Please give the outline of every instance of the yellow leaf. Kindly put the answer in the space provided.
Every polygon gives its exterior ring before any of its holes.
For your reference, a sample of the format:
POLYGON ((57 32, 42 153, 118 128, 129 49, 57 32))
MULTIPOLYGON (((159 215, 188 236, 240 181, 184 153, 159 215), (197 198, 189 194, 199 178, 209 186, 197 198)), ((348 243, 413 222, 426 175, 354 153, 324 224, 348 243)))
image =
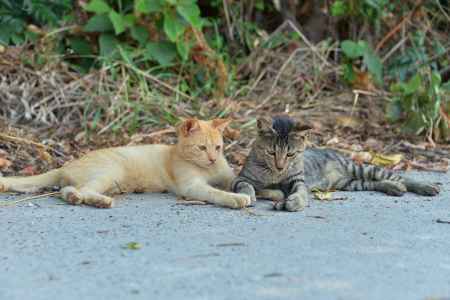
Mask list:
POLYGON ((388 167, 396 165, 401 162, 403 158, 402 154, 385 155, 379 154, 374 154, 371 161, 370 162, 371 164, 383 167, 388 167))
POLYGON ((332 200, 332 193, 328 191, 322 191, 316 188, 315 188, 311 190, 311 191, 317 200, 325 201, 329 201, 332 200))

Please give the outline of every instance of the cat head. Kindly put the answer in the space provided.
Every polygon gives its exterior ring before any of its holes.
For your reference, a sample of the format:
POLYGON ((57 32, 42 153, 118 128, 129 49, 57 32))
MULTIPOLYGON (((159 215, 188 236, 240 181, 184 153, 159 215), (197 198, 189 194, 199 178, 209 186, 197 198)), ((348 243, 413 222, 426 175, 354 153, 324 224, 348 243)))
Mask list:
POLYGON ((177 126, 178 146, 177 148, 181 155, 185 160, 189 161, 202 168, 208 168, 214 165, 217 161, 219 157, 223 155, 223 132, 231 121, 231 119, 215 119, 208 121, 204 121, 193 118, 184 121, 177 126))
POLYGON ((285 171, 289 168, 290 163, 294 161, 297 156, 304 150, 305 133, 311 127, 294 120, 287 116, 276 116, 274 117, 260 117, 257 122, 258 137, 255 144, 256 153, 260 159, 264 160, 266 165, 277 174, 285 171))

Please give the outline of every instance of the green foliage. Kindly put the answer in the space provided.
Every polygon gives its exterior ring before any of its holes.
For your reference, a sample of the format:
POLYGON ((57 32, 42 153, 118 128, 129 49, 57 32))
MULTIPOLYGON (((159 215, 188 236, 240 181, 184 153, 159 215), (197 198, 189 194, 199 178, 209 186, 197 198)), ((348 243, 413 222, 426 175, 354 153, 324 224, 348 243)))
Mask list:
POLYGON ((383 66, 381 61, 368 44, 364 41, 360 41, 356 42, 348 40, 341 42, 341 48, 344 54, 347 59, 344 65, 344 79, 349 82, 353 81, 355 77, 352 66, 353 62, 357 59, 362 58, 363 60, 363 64, 376 81, 377 83, 381 84, 383 75, 383 66))
POLYGON ((135 51, 144 50, 144 60, 153 60, 161 65, 166 66, 176 58, 172 50, 176 49, 179 57, 183 60, 187 60, 189 53, 190 45, 189 41, 185 39, 185 32, 189 25, 195 28, 201 28, 203 22, 200 16, 200 10, 195 0, 143 0, 131 1, 109 0, 92 0, 84 6, 85 10, 94 14, 89 20, 84 29, 89 32, 100 32, 99 45, 101 54, 113 52, 111 47, 118 47, 127 48, 123 45, 131 46, 131 51, 135 51), (164 35, 159 41, 150 40, 148 32, 142 24, 152 22, 164 35), (130 35, 138 45, 127 39, 130 35), (116 36, 114 42, 111 42, 111 34, 116 36))
POLYGON ((30 23, 37 25, 45 25, 56 26, 66 13, 68 13, 72 8, 72 0, 47 1, 43 0, 0 0, 0 44, 7 45, 12 43, 17 45, 22 43, 26 40, 35 38, 34 37, 33 33, 27 30, 27 25, 30 23))
POLYGON ((449 102, 447 89, 449 83, 441 84, 441 77, 438 72, 432 71, 427 68, 422 72, 418 72, 407 81, 403 81, 396 83, 391 86, 391 90, 393 97, 387 107, 386 116, 390 122, 402 122, 402 129, 405 133, 418 134, 428 131, 429 132, 445 123, 441 124, 440 111, 441 105, 446 108, 449 102))

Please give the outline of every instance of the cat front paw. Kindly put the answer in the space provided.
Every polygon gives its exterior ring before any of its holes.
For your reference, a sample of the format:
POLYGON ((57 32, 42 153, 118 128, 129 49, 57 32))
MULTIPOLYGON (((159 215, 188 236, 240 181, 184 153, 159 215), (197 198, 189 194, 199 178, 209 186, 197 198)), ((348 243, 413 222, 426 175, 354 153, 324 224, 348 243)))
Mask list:
POLYGON ((237 209, 239 209, 247 207, 251 205, 252 204, 252 200, 250 196, 242 194, 236 194, 236 196, 234 196, 232 200, 233 200, 230 206, 230 208, 237 209))
POLYGON ((280 201, 275 202, 274 207, 275 210, 284 210, 292 212, 298 211, 302 211, 307 205, 308 201, 306 193, 295 193, 288 196, 286 200, 280 201))

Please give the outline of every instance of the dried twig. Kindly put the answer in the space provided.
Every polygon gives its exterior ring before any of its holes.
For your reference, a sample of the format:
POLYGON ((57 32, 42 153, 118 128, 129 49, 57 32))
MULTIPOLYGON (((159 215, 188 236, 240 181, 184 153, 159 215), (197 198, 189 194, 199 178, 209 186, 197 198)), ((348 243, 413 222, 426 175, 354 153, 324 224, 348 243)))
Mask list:
POLYGON ((15 205, 21 202, 33 200, 51 196, 60 195, 60 192, 52 192, 48 193, 37 195, 25 197, 25 198, 13 201, 4 201, 0 202, 0 206, 10 206, 15 205))

